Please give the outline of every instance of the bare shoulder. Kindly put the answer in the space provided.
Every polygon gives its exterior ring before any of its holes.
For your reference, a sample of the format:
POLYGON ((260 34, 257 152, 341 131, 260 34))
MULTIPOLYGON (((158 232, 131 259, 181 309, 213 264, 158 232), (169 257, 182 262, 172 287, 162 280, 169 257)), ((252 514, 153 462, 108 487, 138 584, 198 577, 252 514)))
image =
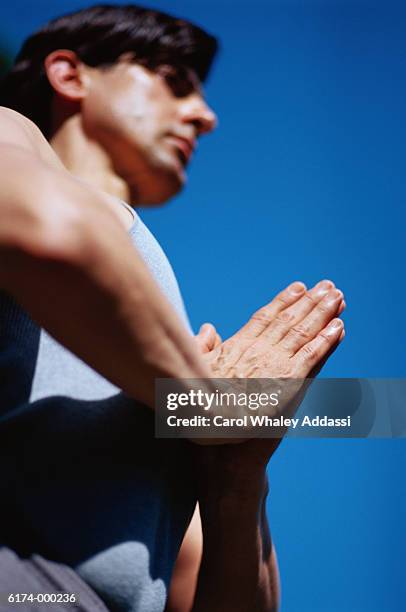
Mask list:
POLYGON ((39 129, 30 119, 11 109, 0 106, 0 145, 4 147, 8 145, 21 148, 30 152, 44 161, 56 166, 61 166, 61 162, 39 129))
POLYGON ((27 148, 32 148, 35 144, 38 138, 38 134, 36 134, 36 130, 38 130, 32 121, 31 121, 22 115, 6 107, 0 107, 0 142, 3 144, 10 144, 27 148))

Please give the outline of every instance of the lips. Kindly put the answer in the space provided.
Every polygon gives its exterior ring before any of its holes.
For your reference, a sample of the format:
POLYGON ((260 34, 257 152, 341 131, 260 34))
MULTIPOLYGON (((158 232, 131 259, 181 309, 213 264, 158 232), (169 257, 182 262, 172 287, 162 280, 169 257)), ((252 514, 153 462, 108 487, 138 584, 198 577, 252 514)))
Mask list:
POLYGON ((190 139, 182 136, 171 134, 169 137, 176 147, 181 157, 181 161, 185 164, 189 161, 196 147, 196 142, 194 139, 190 139))

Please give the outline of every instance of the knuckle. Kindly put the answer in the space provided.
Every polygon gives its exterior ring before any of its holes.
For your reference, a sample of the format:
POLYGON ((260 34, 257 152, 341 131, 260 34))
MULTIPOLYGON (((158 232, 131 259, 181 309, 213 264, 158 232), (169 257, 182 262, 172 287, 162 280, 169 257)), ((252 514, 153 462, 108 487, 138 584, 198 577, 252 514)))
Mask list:
POLYGON ((304 295, 304 299, 313 307, 318 303, 315 297, 309 292, 308 292, 304 295))
POLYGON ((275 319, 277 323, 285 324, 290 322, 293 320, 294 316, 292 312, 287 311, 283 311, 279 313, 278 314, 275 319))
POLYGON ((291 301, 292 301, 289 297, 288 291, 286 290, 275 297, 274 302, 284 308, 290 305, 291 301))
POLYGON ((224 344, 221 344, 219 348, 219 354, 217 359, 218 363, 222 366, 226 363, 229 352, 230 347, 224 344))
POLYGON ((252 347, 245 352, 244 357, 244 364, 246 364, 249 366, 253 366, 259 363, 261 355, 257 351, 256 347, 252 347))
POLYGON ((326 314, 331 312, 332 308, 330 303, 323 301, 317 305, 317 311, 322 314, 326 314))
POLYGON ((332 342, 332 337, 322 331, 322 332, 319 333, 319 337, 322 342, 324 343, 331 344, 332 342))
POLYGON ((295 337, 298 338, 306 340, 310 340, 311 339, 311 335, 308 328, 303 325, 297 325, 293 327, 292 327, 289 333, 290 334, 295 337))
POLYGON ((251 316, 251 320, 257 321, 262 323, 265 322, 269 322, 270 318, 270 315, 269 310, 267 307, 263 307, 258 310, 251 316))
POLYGON ((278 374, 279 377, 285 379, 293 378, 297 375, 296 374, 295 368, 293 363, 290 362, 285 364, 285 365, 278 374))
POLYGON ((319 352, 316 346, 311 344, 310 344, 303 346, 303 349, 302 349, 305 361, 309 362, 313 362, 317 360, 319 355, 319 352))

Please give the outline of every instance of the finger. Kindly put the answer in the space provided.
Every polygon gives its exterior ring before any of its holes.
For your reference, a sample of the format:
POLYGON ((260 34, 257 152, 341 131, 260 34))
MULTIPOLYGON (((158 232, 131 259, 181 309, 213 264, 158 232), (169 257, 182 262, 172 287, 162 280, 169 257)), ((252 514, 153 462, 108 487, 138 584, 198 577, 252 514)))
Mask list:
POLYGON ((210 352, 215 347, 217 334, 215 327, 210 323, 204 323, 200 328, 199 333, 195 337, 195 339, 201 352, 204 353, 210 352))
POLYGON ((346 303, 344 299, 343 299, 339 306, 338 310, 337 315, 341 315, 344 310, 346 307, 346 303))
POLYGON ((334 352, 345 337, 345 329, 343 329, 339 337, 337 342, 330 348, 326 354, 322 359, 311 371, 308 375, 308 378, 315 378, 320 372, 324 366, 327 361, 334 352))
POLYGON ((343 299, 343 295, 341 291, 333 289, 313 308, 307 316, 298 323, 290 328, 286 335, 279 341, 279 346, 288 351, 290 355, 294 355, 302 347, 316 337, 337 314, 343 299))
POLYGON ((236 335, 241 339, 246 338, 254 338, 260 335, 267 327, 274 318, 282 311, 302 297, 306 290, 306 286, 301 281, 296 281, 282 291, 268 304, 261 308, 253 314, 248 323, 239 330, 236 335))
POLYGON ((261 335, 261 339, 265 340, 271 344, 277 344, 288 332, 291 328, 296 325, 315 308, 315 307, 327 294, 332 289, 334 289, 334 283, 329 280, 323 280, 318 283, 310 290, 305 293, 300 299, 277 315, 268 327, 261 335))
POLYGON ((334 347, 344 336, 344 325, 342 320, 335 318, 312 340, 303 346, 292 358, 294 365, 294 371, 297 376, 301 378, 305 378, 309 376, 312 371, 318 366, 320 367, 324 364, 323 360, 334 347))
POLYGON ((213 348, 215 348, 221 344, 222 344, 222 340, 221 336, 217 333, 216 334, 215 342, 213 348))

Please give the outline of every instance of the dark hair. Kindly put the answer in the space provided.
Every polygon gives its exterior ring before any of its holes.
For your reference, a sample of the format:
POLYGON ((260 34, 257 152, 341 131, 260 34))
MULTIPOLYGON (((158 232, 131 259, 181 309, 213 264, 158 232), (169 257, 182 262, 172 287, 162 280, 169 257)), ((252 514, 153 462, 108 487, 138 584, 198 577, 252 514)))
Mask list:
POLYGON ((16 58, 13 66, 0 83, 0 104, 22 113, 36 123, 47 137, 50 128, 52 91, 44 67, 44 60, 51 51, 64 48, 74 51, 83 62, 90 66, 107 66, 113 64, 123 53, 130 52, 134 55, 134 60, 152 70, 164 65, 175 67, 185 76, 188 71, 193 71, 201 82, 206 79, 218 47, 216 39, 198 27, 182 19, 178 19, 162 12, 133 5, 118 6, 108 5, 98 5, 53 19, 26 40, 16 58))

